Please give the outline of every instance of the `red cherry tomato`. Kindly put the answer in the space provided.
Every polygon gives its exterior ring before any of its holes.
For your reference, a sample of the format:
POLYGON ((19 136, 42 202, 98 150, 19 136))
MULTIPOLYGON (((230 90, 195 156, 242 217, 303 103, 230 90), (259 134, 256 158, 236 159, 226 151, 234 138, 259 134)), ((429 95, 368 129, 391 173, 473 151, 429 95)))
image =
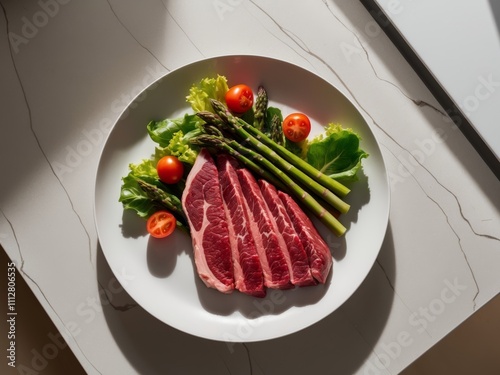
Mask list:
POLYGON ((160 180, 166 184, 174 184, 178 182, 182 179, 184 171, 184 166, 180 160, 177 157, 168 155, 170 156, 165 156, 160 159, 157 164, 157 169, 158 175, 160 180))
POLYGON ((252 108, 254 98, 252 89, 248 86, 243 84, 239 84, 230 88, 225 95, 225 100, 228 108, 231 112, 239 114, 245 113, 247 111, 252 108))
POLYGON ((163 238, 169 236, 173 232, 176 227, 176 220, 174 216, 170 212, 161 210, 154 213, 147 221, 147 229, 150 235, 156 238, 163 238))
POLYGON ((293 142, 301 142, 307 138, 311 130, 311 124, 309 118, 305 114, 301 113, 292 113, 285 118, 282 125, 284 136, 293 142))

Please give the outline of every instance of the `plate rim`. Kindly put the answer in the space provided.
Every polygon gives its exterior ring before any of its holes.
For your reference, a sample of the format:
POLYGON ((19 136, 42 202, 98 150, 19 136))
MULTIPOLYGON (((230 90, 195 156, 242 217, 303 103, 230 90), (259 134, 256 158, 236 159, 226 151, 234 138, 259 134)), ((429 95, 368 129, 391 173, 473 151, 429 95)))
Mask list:
MULTIPOLYGON (((380 234, 380 243, 377 244, 377 251, 373 252, 368 271, 358 280, 349 296, 339 303, 337 308, 329 312, 319 319, 305 324, 298 328, 291 331, 264 337, 257 337, 246 339, 241 339, 237 342, 255 342, 268 340, 283 337, 298 332, 319 322, 337 310, 350 299, 353 294, 357 291, 366 278, 373 267, 380 252, 389 227, 389 220, 391 204, 391 196, 390 181, 388 173, 386 158, 383 153, 379 137, 375 132, 373 127, 367 119, 363 109, 347 95, 345 90, 337 86, 319 74, 310 69, 291 61, 280 58, 270 56, 254 54, 221 54, 192 61, 164 73, 149 84, 130 100, 118 116, 103 141, 103 145, 99 153, 97 165, 94 175, 93 204, 93 216, 98 244, 114 276, 120 283, 125 291, 135 300, 127 287, 123 285, 123 279, 120 274, 114 268, 101 242, 101 237, 98 223, 97 204, 97 193, 99 173, 103 160, 103 156, 110 138, 120 122, 126 118, 125 114, 143 93, 151 89, 151 87, 157 84, 168 76, 176 73, 181 70, 191 66, 221 59, 229 59, 250 58, 271 60, 275 63, 279 64, 283 63, 304 71, 323 81, 341 94, 359 114, 368 128, 375 142, 375 145, 378 149, 384 176, 384 186, 386 203, 384 213, 380 217, 383 221, 384 232, 380 234)), ((205 334, 199 334, 180 329, 177 325, 172 325, 143 307, 145 311, 154 316, 162 322, 175 329, 193 336, 199 337, 216 341, 228 341, 221 338, 205 334)))

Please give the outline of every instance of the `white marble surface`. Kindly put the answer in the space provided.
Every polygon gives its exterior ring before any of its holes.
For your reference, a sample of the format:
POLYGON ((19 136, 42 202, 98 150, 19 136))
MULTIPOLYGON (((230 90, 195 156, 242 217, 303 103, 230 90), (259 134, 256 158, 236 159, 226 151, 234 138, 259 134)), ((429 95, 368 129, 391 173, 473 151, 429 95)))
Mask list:
POLYGON ((377 4, 418 56, 419 58, 477 132, 496 157, 500 160, 500 127, 496 126, 495 119, 500 116, 500 96, 498 92, 500 85, 500 6, 497 0, 478 0, 471 2, 467 0, 443 0, 439 1, 425 0, 418 1, 408 0, 378 0, 377 4))
MULTIPOLYGON (((2 0, 0 20, 0 111, 0 242, 89 374, 158 374, 162 373, 261 374, 337 373, 342 374, 396 374, 500 291, 500 184, 452 122, 360 3, 343 0, 307 1, 247 1, 235 0, 185 1, 49 0, 36 2, 2 0), (340 309, 312 327, 283 338, 260 343, 228 344, 193 337, 175 330, 152 318, 123 291, 105 260, 97 238, 93 215, 93 190, 98 159, 107 133, 129 101, 156 78, 191 61, 224 54, 256 54, 288 60, 311 70, 345 91, 368 119, 380 141, 390 175, 392 199, 389 227, 378 260, 360 288, 340 309)), ((33 358, 33 362, 16 364, 39 371, 43 363, 33 358)), ((45 350, 47 362, 54 359, 50 351, 45 350)))

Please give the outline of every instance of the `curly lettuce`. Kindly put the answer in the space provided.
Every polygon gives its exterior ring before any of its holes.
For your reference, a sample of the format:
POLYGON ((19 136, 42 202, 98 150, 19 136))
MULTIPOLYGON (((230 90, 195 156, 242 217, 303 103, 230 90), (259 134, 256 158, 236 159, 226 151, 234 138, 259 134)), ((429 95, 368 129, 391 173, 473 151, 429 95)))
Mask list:
POLYGON ((166 155, 174 155, 181 161, 189 166, 193 164, 199 151, 196 147, 189 144, 189 138, 200 132, 199 124, 201 120, 193 115, 187 115, 181 118, 172 120, 168 119, 160 121, 151 121, 147 126, 148 132, 152 140, 158 144, 154 152, 149 159, 144 159, 136 164, 129 164, 129 174, 122 179, 122 183, 119 200, 123 205, 124 209, 134 210, 141 217, 147 218, 153 213, 158 210, 159 202, 154 199, 145 192, 139 185, 138 181, 141 180, 149 184, 157 187, 166 193, 180 205, 179 197, 181 196, 184 182, 182 181, 177 184, 169 186, 162 183, 159 179, 156 167, 159 160, 166 155))
MULTIPOLYGON (((158 209, 158 202, 151 198, 139 185, 139 180, 155 186, 170 194, 172 199, 179 201, 184 186, 184 180, 174 186, 167 186, 159 180, 156 165, 163 156, 170 155, 175 156, 189 168, 193 165, 199 152, 199 148, 190 144, 189 140, 202 132, 202 120, 194 114, 186 114, 182 117, 149 122, 146 127, 150 137, 157 145, 154 152, 149 159, 145 159, 136 164, 129 164, 129 174, 122 178, 122 183, 119 200, 123 205, 124 209, 134 210, 141 217, 147 218, 158 209)), ((221 76, 214 78, 205 78, 197 85, 193 85, 187 98, 194 111, 211 110, 209 99, 213 98, 221 101, 228 89, 226 77, 221 76)))
POLYGON ((193 85, 190 89, 189 94, 186 98, 187 101, 191 106, 194 112, 207 111, 213 112, 213 109, 210 103, 210 99, 215 99, 223 103, 225 102, 225 93, 229 90, 226 77, 224 76, 218 75, 214 78, 203 78, 197 85, 193 85))

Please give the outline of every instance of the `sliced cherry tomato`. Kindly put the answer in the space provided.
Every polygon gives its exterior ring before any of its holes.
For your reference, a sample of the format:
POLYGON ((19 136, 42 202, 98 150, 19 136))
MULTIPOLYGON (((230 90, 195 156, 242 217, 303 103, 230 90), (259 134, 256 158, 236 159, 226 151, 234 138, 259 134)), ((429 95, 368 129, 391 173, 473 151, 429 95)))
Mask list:
POLYGON ((285 118, 282 125, 284 136, 293 142, 301 142, 307 138, 311 130, 311 124, 309 118, 305 114, 301 113, 292 113, 285 118))
POLYGON ((156 238, 163 238, 169 236, 173 232, 176 227, 176 219, 171 213, 167 211, 162 210, 154 213, 147 221, 147 229, 150 235, 156 238))
POLYGON ((239 84, 230 88, 227 92, 225 96, 225 100, 228 108, 231 112, 238 114, 242 114, 252 108, 254 98, 252 89, 248 86, 243 84, 239 84))
POLYGON ((174 184, 178 182, 182 179, 184 171, 184 165, 177 157, 169 155, 170 156, 165 156, 160 159, 157 164, 157 170, 160 180, 166 184, 174 184))

